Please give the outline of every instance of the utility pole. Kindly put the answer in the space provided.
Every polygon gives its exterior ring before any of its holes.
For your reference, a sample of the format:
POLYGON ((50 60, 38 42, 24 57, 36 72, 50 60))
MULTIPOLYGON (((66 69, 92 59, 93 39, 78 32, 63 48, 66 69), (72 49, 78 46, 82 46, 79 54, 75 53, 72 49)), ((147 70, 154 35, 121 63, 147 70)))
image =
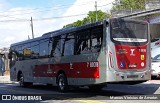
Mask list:
POLYGON ((95 5, 96 15, 96 23, 98 21, 98 17, 97 10, 97 1, 95 1, 95 5))
POLYGON ((89 17, 89 22, 92 23, 91 17, 89 17))
POLYGON ((32 16, 30 22, 31 20, 31 26, 32 34, 32 38, 34 38, 34 34, 33 27, 33 23, 32 16))
POLYGON ((133 11, 131 6, 131 8, 131 14, 133 11))
POLYGON ((28 34, 28 36, 28 41, 30 38, 28 34))

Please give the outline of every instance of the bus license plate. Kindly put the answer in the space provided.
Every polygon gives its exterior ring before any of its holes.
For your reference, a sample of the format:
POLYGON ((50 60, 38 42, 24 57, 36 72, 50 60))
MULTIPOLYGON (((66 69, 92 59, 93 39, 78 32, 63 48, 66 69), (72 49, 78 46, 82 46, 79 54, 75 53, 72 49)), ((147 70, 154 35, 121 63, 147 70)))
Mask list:
POLYGON ((138 78, 138 75, 127 75, 127 78, 138 78))

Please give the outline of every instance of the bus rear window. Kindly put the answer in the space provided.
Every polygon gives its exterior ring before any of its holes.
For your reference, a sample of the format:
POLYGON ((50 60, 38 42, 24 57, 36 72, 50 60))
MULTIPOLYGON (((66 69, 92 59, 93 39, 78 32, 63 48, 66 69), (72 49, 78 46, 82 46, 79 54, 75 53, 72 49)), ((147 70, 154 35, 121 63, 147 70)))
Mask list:
POLYGON ((117 42, 126 42, 126 43, 130 42, 134 43, 132 42, 141 43, 139 44, 143 43, 147 43, 148 39, 147 41, 148 37, 148 28, 147 24, 143 22, 131 21, 123 19, 113 19, 110 21, 111 29, 111 40, 116 43, 117 42))

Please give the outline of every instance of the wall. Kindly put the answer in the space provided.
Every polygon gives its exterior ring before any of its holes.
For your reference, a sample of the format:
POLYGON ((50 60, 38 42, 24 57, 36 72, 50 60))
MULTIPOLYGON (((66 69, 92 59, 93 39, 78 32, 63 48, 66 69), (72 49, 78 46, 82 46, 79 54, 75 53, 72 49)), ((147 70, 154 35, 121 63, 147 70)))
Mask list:
POLYGON ((150 24, 150 32, 152 36, 152 38, 160 38, 160 24, 150 24))

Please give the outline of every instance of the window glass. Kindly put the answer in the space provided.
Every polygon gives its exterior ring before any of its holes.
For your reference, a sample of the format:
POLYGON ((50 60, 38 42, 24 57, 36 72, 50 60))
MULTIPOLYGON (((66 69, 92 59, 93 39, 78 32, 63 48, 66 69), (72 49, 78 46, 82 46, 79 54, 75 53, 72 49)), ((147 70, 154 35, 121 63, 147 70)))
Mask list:
POLYGON ((99 52, 101 48, 102 43, 103 31, 103 26, 101 25, 102 26, 97 26, 88 30, 82 31, 78 31, 76 39, 76 54, 81 54, 92 53, 99 52))
POLYGON ((147 43, 148 39, 148 27, 147 23, 135 21, 131 21, 119 18, 115 19, 111 19, 110 21, 111 31, 111 39, 114 43, 124 45, 143 45, 147 43))
POLYGON ((74 55, 74 45, 75 39, 73 34, 68 34, 65 40, 64 53, 64 55, 74 55))
POLYGON ((29 48, 30 48, 30 43, 27 43, 22 45, 22 50, 29 48))
POLYGON ((40 43, 40 56, 43 57, 47 57, 49 54, 49 46, 48 48, 49 44, 49 39, 44 39, 46 40, 41 40, 40 43))
POLYGON ((91 34, 91 43, 92 41, 91 48, 91 52, 99 52, 101 48, 102 43, 103 29, 101 25, 100 27, 96 27, 92 29, 91 34))
POLYGON ((22 60, 23 56, 23 54, 22 45, 18 45, 17 48, 17 54, 18 60, 22 60))
POLYGON ((90 41, 91 43, 90 38, 90 31, 88 30, 84 30, 86 31, 78 31, 76 39, 76 54, 84 54, 92 52, 90 50, 91 45, 90 41))
POLYGON ((49 40, 48 49, 49 47, 48 51, 48 55, 51 56, 52 52, 52 45, 53 41, 54 41, 52 37, 50 38, 49 39, 49 40))
POLYGON ((158 58, 157 56, 157 60, 160 60, 160 54, 158 58))
POLYGON ((153 59, 154 60, 160 60, 160 54, 156 55, 153 59))
POLYGON ((19 45, 18 47, 18 51, 21 51, 22 49, 22 45, 19 45))
POLYGON ((62 45, 61 37, 60 36, 53 38, 52 43, 52 45, 51 56, 55 57, 56 56, 61 56, 62 54, 62 50, 61 43, 62 45))
POLYGON ((13 50, 17 55, 18 53, 18 46, 15 46, 14 50, 13 50))
POLYGON ((38 58, 39 56, 39 41, 34 41, 36 42, 32 42, 31 45, 32 58, 38 58))
POLYGON ((14 62, 18 60, 18 46, 13 46, 15 47, 11 47, 11 52, 12 60, 11 58, 12 63, 16 63, 14 62))
POLYGON ((31 52, 30 43, 25 43, 27 44, 23 44, 22 49, 23 53, 23 57, 21 58, 26 59, 30 59, 31 57, 31 52))

